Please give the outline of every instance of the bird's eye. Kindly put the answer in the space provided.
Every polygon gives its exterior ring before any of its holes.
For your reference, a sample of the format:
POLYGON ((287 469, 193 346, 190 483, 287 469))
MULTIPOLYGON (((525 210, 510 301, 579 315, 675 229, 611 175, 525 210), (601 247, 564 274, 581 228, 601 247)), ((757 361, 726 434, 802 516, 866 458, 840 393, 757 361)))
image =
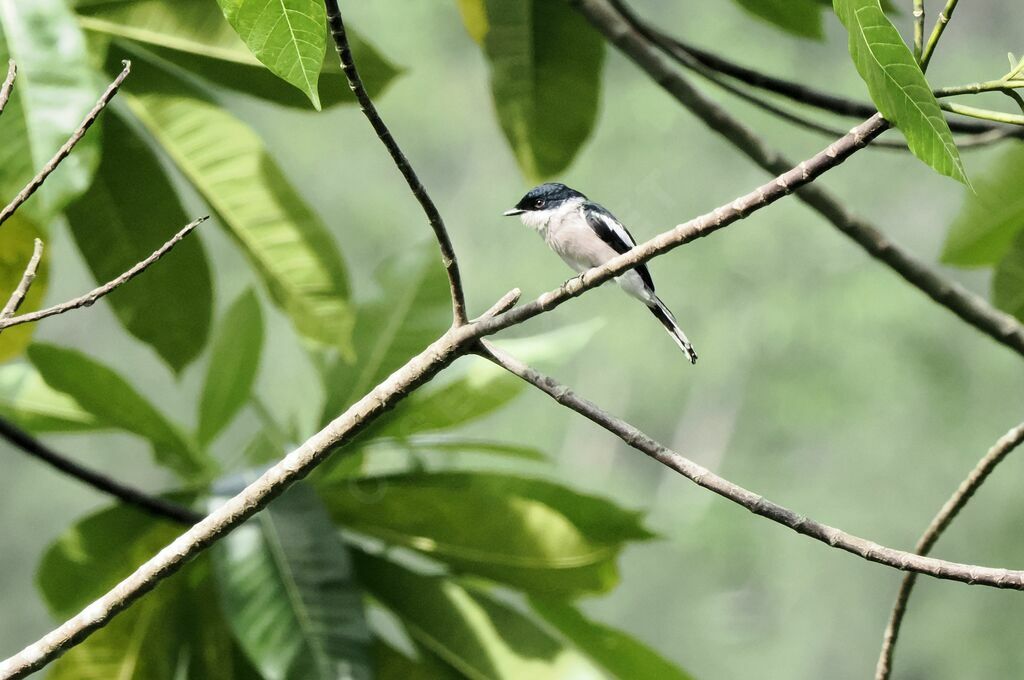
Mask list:
POLYGON ((542 199, 536 199, 534 204, 536 208, 543 208, 545 204, 545 199, 540 198, 542 199))

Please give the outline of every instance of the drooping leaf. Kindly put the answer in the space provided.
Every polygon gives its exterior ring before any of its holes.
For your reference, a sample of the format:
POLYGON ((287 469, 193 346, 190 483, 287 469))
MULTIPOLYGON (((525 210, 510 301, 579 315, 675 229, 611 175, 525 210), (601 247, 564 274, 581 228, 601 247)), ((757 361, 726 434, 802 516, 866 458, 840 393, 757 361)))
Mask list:
MULTIPOLYGON (((0 126, 0 204, 5 204, 25 186, 75 131, 103 89, 89 65, 85 41, 73 15, 62 0, 0 0, 0 64, 14 58, 20 72, 0 126)), ((97 138, 94 131, 80 141, 73 152, 47 180, 32 199, 20 208, 20 213, 43 226, 74 196, 86 189, 97 158, 97 138)))
POLYGON ((322 0, 217 0, 226 18, 253 54, 275 74, 307 95, 314 107, 319 111, 320 103, 317 86, 326 48, 326 9, 322 0))
POLYGON ((1016 235, 1024 230, 1024 192, 1020 189, 1024 176, 1024 147, 1015 145, 1003 151, 995 165, 975 182, 975 191, 966 193, 961 211, 949 230, 942 254, 942 262, 962 267, 993 266, 1006 256, 1016 235))
MULTIPOLYGON (((76 245, 97 282, 105 282, 113 279, 150 255, 190 220, 153 152, 131 127, 111 112, 104 121, 104 138, 102 159, 90 189, 67 208, 66 215, 76 245)), ((211 277, 204 249, 198 234, 193 233, 142 275, 105 297, 124 327, 134 336, 152 347, 175 372, 179 372, 200 353, 208 337, 213 301, 211 277)))
POLYGON ((348 350, 352 323, 346 271, 331 234, 273 161, 254 130, 193 88, 147 60, 139 59, 123 96, 135 114, 215 212, 263 279, 272 300, 286 312, 301 335, 327 345, 348 350))
POLYGON ((996 306, 1013 315, 1018 319, 1024 320, 1024 234, 1018 234, 1009 250, 996 267, 992 282, 992 299, 996 306))
POLYGON ((34 433, 87 431, 100 429, 106 426, 68 395, 50 388, 35 369, 28 363, 8 363, 0 367, 0 416, 16 423, 23 428, 34 433))
POLYGON ((202 444, 208 444, 234 417, 249 399, 258 369, 263 340, 263 323, 259 301, 253 291, 246 291, 232 305, 224 315, 213 343, 199 407, 198 441, 202 444))
POLYGON ((568 167, 593 129, 598 111, 601 73, 605 42, 568 3, 545 0, 462 0, 461 10, 471 36, 484 32, 484 50, 490 64, 492 96, 501 127, 524 174, 534 180, 553 176, 568 167))
POLYGON ((878 0, 834 0, 834 9, 849 33, 849 50, 857 70, 867 86, 872 100, 886 119, 902 131, 913 154, 940 173, 969 185, 960 156, 947 123, 923 73, 898 31, 884 14, 878 0))
POLYGON ((622 631, 586 618, 575 605, 554 599, 530 597, 532 609, 557 630, 583 653, 600 665, 611 677, 626 680, 634 678, 657 678, 661 680, 693 680, 693 676, 685 672, 653 650, 622 631))
POLYGON ((420 658, 414 660, 378 639, 374 640, 375 677, 379 680, 461 680, 465 677, 433 655, 428 653, 421 654, 420 658))
MULTIPOLYGON (((27 218, 16 213, 0 229, 0 301, 6 303, 10 295, 18 286, 34 250, 34 240, 43 236, 38 226, 27 218)), ((13 357, 21 355, 30 342, 37 324, 24 324, 5 329, 0 336, 0 361, 5 361, 13 357)), ((47 289, 49 273, 49 255, 44 248, 35 279, 17 314, 39 310, 47 289)))
MULTIPOLYGON (((363 612, 362 593, 354 578, 349 554, 323 506, 310 487, 301 482, 290 487, 282 496, 213 548, 215 571, 228 619, 242 647, 268 680, 310 680, 367 679, 373 676, 370 659, 370 636, 363 612)), ((230 481, 223 486, 224 495, 210 500, 211 508, 220 505, 234 490, 230 481)))
POLYGON ((818 39, 823 38, 823 28, 821 3, 814 0, 735 0, 738 4, 753 15, 774 25, 794 35, 807 38, 818 39))
MULTIPOLYGON (((309 100, 305 94, 268 71, 252 54, 228 23, 216 3, 206 0, 176 0, 172 3, 161 0, 122 0, 118 2, 90 2, 79 0, 76 7, 82 26, 88 31, 108 36, 128 39, 149 49, 193 74, 244 94, 291 107, 309 109, 309 100)), ((349 39, 360 74, 371 96, 377 97, 401 71, 350 28, 349 39)), ((355 101, 342 76, 337 54, 331 49, 325 52, 319 82, 321 104, 326 107, 355 101)))
POLYGON ((104 425, 134 433, 148 440, 152 445, 156 462, 172 470, 186 480, 201 477, 209 473, 213 463, 151 404, 116 372, 77 351, 52 345, 36 343, 28 348, 29 358, 50 387, 69 396, 104 425))
POLYGON ((616 560, 626 542, 650 538, 637 513, 625 511, 605 500, 580 494, 557 484, 535 479, 488 473, 413 473, 346 481, 321 488, 335 521, 348 528, 422 553, 449 565, 455 572, 476 574, 533 592, 550 593, 565 597, 610 590, 618 580, 616 560))
POLYGON ((465 588, 449 578, 418 574, 394 562, 359 551, 354 551, 355 563, 360 580, 371 594, 403 623, 415 641, 453 667, 463 676, 475 679, 516 680, 523 678, 538 680, 569 678, 598 679, 603 677, 600 670, 578 652, 563 645, 536 622, 513 608, 478 591, 465 588))

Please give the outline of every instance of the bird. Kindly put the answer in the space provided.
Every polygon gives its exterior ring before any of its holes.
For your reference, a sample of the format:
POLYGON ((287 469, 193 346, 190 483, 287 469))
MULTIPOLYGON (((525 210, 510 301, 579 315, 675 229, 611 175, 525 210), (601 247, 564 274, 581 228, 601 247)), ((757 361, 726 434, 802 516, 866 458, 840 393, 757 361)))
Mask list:
MULTIPOLYGON (((514 207, 504 212, 504 216, 519 216, 523 224, 537 231, 553 251, 579 275, 635 247, 636 242, 624 225, 610 212, 600 204, 590 201, 584 194, 561 183, 549 182, 537 186, 528 191, 514 207)), ((693 365, 697 362, 697 353, 669 309, 656 294, 652 278, 646 265, 641 264, 614 279, 627 294, 644 303, 666 330, 693 365)))

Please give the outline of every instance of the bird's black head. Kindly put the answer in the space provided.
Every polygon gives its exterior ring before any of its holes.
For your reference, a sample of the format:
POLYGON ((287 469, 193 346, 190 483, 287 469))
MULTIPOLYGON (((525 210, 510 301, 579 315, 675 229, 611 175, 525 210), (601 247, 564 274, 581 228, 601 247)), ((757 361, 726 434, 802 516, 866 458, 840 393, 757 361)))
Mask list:
POLYGON ((587 199, 583 194, 561 183, 545 183, 533 188, 517 203, 513 209, 506 211, 504 215, 509 216, 520 215, 527 212, 555 209, 566 201, 574 199, 587 199))

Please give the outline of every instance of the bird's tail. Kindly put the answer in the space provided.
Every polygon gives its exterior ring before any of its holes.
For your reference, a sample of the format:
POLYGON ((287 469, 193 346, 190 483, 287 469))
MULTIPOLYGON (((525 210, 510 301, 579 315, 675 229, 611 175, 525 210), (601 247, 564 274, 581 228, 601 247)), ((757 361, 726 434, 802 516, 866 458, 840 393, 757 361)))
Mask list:
POLYGON ((662 324, 682 351, 688 356, 691 364, 695 364, 697 360, 697 355, 687 337, 676 321, 674 315, 664 304, 660 299, 654 296, 653 302, 649 304, 649 308, 654 315, 662 324))

